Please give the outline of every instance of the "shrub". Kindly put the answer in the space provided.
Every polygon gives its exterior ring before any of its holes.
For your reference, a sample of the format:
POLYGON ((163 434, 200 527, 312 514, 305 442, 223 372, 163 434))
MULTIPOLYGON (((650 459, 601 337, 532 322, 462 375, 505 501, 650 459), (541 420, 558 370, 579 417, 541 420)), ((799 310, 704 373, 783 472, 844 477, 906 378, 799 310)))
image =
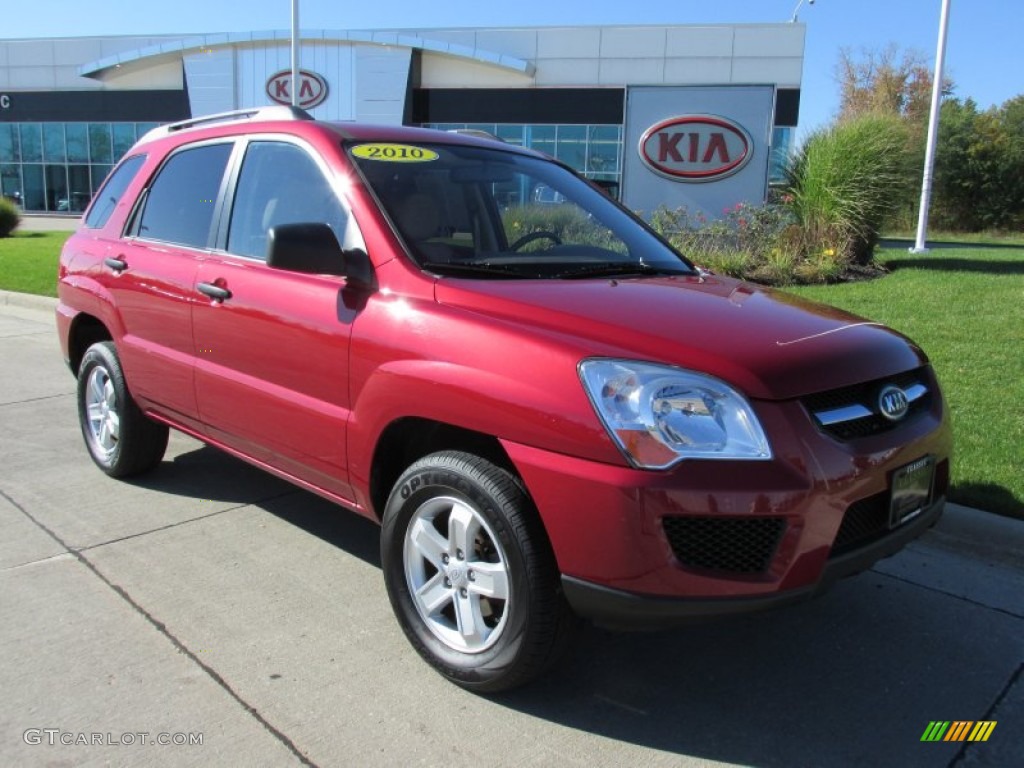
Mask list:
POLYGON ((835 124, 811 135, 792 159, 787 170, 787 193, 791 210, 802 230, 801 255, 806 259, 813 259, 831 251, 841 259, 845 257, 860 265, 871 262, 882 222, 905 194, 908 145, 905 126, 897 116, 866 115, 835 124))
POLYGON ((20 222, 20 214, 18 208, 12 203, 6 199, 0 198, 0 237, 6 237, 10 235, 20 222))

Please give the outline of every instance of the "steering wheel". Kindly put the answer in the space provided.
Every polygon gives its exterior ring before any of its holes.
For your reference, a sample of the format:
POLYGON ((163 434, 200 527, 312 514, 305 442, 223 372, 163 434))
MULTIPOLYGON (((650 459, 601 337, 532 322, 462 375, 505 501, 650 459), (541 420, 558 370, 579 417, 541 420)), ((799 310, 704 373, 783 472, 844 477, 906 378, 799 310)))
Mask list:
POLYGON ((511 251, 517 251, 525 245, 539 239, 549 239, 556 245, 561 245, 562 241, 554 232, 540 230, 529 233, 519 238, 513 243, 509 247, 511 251))

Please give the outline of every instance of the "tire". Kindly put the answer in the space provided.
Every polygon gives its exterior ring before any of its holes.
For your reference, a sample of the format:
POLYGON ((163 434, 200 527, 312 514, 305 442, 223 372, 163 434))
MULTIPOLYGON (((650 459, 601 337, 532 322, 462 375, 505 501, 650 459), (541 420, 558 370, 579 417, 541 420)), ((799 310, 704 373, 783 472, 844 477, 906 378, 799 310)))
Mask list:
POLYGON ((564 650, 577 622, 562 594, 554 557, 539 518, 523 488, 510 473, 470 453, 440 452, 422 458, 407 469, 395 484, 385 509, 381 542, 383 572, 392 607, 410 643, 430 665, 455 684, 476 692, 497 692, 523 685, 547 670, 564 650))
POLYGON ((111 477, 126 477, 150 470, 161 462, 168 442, 168 427, 146 417, 138 407, 127 388, 115 345, 106 340, 90 346, 83 357, 78 374, 77 399, 80 425, 89 454, 96 465, 111 477))

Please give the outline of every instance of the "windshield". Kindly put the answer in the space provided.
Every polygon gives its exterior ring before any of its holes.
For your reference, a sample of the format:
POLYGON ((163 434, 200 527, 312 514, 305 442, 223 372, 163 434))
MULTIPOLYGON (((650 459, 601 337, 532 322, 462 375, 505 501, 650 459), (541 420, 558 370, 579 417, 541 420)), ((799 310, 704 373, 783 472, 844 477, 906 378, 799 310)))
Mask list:
POLYGON ((497 149, 441 144, 406 144, 364 143, 348 147, 349 154, 421 268, 440 274, 480 278, 574 278, 642 275, 695 274, 696 270, 678 254, 595 187, 554 162, 497 149))

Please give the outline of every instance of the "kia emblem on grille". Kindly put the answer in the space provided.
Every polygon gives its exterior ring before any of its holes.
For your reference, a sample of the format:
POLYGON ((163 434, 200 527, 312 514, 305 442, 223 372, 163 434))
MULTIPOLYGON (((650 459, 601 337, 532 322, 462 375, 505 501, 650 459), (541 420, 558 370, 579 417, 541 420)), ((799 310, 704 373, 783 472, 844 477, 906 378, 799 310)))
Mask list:
POLYGON ((909 402, 906 393, 898 387, 890 385, 883 388, 879 394, 878 401, 879 412, 886 418, 892 421, 897 421, 903 418, 906 414, 909 408, 909 402))

